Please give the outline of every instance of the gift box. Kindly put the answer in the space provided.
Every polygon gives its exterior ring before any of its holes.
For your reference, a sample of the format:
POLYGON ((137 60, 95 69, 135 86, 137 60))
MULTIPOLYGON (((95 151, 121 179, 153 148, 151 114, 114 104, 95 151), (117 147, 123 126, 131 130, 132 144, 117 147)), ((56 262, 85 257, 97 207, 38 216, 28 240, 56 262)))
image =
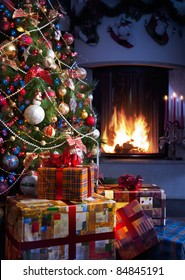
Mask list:
POLYGON ((82 200, 87 198, 91 196, 94 192, 94 167, 89 165, 90 166, 63 167, 65 168, 38 168, 38 184, 37 182, 38 190, 38 198, 44 199, 75 200, 82 200))
POLYGON ((116 213, 116 245, 118 256, 122 259, 128 260, 133 259, 142 253, 146 251, 159 242, 156 232, 150 218, 146 216, 139 203, 137 200, 134 200, 125 206, 118 209, 116 213))
POLYGON ((95 194, 83 202, 65 202, 57 200, 36 199, 21 197, 7 197, 6 218, 6 247, 5 249, 6 259, 76 259, 115 259, 115 232, 116 214, 115 202, 99 195, 95 194))
POLYGON ((185 260, 185 218, 167 218, 165 227, 157 226, 155 228, 156 231, 160 242, 146 252, 142 254, 141 254, 139 259, 161 260, 185 260))
POLYGON ((154 259, 173 260, 185 260, 185 219, 171 218, 166 220, 166 227, 155 227, 160 242, 156 249, 152 256, 156 258, 154 259))
POLYGON ((117 208, 124 206, 135 199, 137 199, 140 204, 146 215, 152 218, 153 225, 155 226, 157 225, 164 226, 166 222, 166 194, 164 190, 157 186, 153 184, 143 184, 141 188, 137 190, 128 190, 120 188, 117 184, 109 184, 111 185, 105 184, 107 185, 101 185, 96 188, 96 192, 99 194, 106 196, 107 198, 115 200, 117 203, 117 208))

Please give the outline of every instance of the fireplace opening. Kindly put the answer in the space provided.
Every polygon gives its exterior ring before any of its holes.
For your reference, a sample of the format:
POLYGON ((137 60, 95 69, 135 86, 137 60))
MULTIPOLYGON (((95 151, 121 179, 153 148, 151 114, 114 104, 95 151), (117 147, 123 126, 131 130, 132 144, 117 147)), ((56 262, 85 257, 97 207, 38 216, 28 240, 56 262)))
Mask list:
POLYGON ((107 66, 93 69, 93 78, 97 83, 94 93, 93 105, 96 109, 98 117, 97 126, 100 130, 101 136, 103 142, 101 145, 102 155, 113 157, 140 157, 159 158, 168 156, 165 146, 162 151, 159 148, 159 138, 164 134, 164 95, 168 95, 168 69, 159 67, 137 66, 107 66))

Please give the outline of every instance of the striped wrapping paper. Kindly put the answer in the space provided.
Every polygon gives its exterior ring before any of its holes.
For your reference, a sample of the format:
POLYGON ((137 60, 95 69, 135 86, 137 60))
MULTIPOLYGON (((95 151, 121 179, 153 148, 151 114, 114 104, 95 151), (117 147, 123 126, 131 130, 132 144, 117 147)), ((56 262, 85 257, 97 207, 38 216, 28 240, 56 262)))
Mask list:
POLYGON ((38 168, 38 198, 46 199, 73 200, 82 200, 87 198, 91 196, 94 192, 94 167, 90 165, 88 166, 65 167, 63 168, 38 168))
POLYGON ((115 200, 117 203, 117 208, 119 208, 132 201, 136 198, 140 204, 146 215, 152 218, 152 222, 154 226, 165 226, 166 220, 166 195, 165 191, 161 188, 153 184, 143 184, 141 188, 138 190, 126 190, 119 187, 115 184, 107 184, 105 185, 100 185, 96 190, 96 192, 107 197, 107 198, 115 200))
POLYGON ((116 255, 115 240, 116 215, 115 202, 99 195, 96 194, 82 202, 65 202, 57 200, 35 199, 24 197, 7 197, 6 214, 6 249, 5 251, 6 259, 21 259, 26 260, 30 259, 34 260, 39 259, 54 259, 58 260, 71 259, 82 259, 86 260, 97 259, 115 259, 116 255))
POLYGON ((159 240, 150 218, 145 215, 141 207, 141 206, 137 200, 134 200, 122 208, 117 209, 116 220, 116 242, 117 250, 118 254, 121 259, 127 259, 125 260, 133 259, 153 246, 158 244, 159 240))

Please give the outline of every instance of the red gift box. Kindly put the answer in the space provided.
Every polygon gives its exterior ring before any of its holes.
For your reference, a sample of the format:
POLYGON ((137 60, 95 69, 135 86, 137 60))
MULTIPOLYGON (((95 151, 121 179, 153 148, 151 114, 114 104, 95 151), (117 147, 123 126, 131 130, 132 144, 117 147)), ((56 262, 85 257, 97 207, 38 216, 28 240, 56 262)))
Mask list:
POLYGON ((38 168, 38 185, 37 183, 38 191, 38 198, 45 199, 69 200, 77 200, 81 201, 86 198, 91 196, 94 192, 94 167, 90 165, 86 165, 84 166, 69 167, 57 168, 54 167, 50 168, 45 167, 41 168, 38 168))
POLYGON ((121 208, 117 209, 116 220, 116 243, 118 255, 123 259, 132 259, 139 255, 158 243, 159 241, 157 234, 154 228, 150 218, 145 215, 138 201, 134 199, 132 202, 121 208))

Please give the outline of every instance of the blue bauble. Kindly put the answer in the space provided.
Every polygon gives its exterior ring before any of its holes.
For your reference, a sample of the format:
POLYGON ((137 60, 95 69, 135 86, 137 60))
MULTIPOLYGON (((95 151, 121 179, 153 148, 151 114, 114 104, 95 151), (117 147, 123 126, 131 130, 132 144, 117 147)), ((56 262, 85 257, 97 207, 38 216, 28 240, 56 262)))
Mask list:
POLYGON ((5 155, 2 160, 2 165, 5 170, 12 171, 16 169, 18 167, 19 163, 19 158, 18 160, 17 156, 13 155, 5 155))

